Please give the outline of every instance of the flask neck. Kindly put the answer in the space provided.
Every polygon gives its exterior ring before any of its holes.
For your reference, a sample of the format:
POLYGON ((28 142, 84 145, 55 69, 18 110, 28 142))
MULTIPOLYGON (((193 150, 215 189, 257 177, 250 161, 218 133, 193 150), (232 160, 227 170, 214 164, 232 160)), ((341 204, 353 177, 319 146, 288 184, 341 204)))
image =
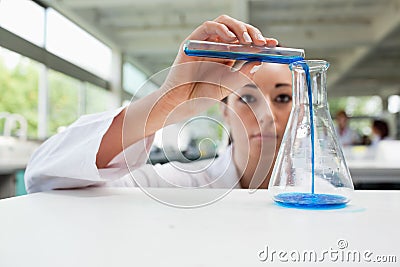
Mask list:
POLYGON ((308 90, 306 74, 305 70, 303 68, 304 62, 309 66, 309 70, 312 94, 313 106, 323 107, 327 106, 326 76, 327 70, 329 65, 326 61, 318 60, 308 60, 306 61, 291 63, 290 68, 292 72, 293 84, 293 105, 309 104, 308 90))

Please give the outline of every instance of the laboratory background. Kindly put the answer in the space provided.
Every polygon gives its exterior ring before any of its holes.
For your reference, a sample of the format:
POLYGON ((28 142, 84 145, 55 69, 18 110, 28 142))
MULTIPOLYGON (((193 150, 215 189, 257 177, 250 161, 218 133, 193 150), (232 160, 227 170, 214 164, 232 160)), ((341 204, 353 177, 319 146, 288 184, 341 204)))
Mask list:
MULTIPOLYGON (((45 0, 41 1, 15 0, 0 0, 0 199, 26 194, 24 183, 24 171, 31 155, 40 144, 53 135, 62 131, 82 115, 111 110, 135 101, 157 89, 162 82, 159 73, 171 65, 183 40, 201 23, 226 14, 256 26, 267 36, 277 38, 284 47, 304 48, 307 59, 324 59, 330 63, 327 81, 329 110, 336 127, 355 188, 362 190, 387 190, 400 189, 400 0, 394 0, 211 0, 200 1, 164 0, 131 1, 127 0, 45 0)), ((214 157, 228 142, 222 126, 209 120, 195 120, 183 127, 180 123, 164 134, 158 133, 150 153, 149 163, 157 163, 214 157), (180 139, 176 147, 176 135, 180 139), (214 142, 203 142, 211 138, 214 142)), ((220 118, 218 106, 206 111, 207 116, 220 118)))

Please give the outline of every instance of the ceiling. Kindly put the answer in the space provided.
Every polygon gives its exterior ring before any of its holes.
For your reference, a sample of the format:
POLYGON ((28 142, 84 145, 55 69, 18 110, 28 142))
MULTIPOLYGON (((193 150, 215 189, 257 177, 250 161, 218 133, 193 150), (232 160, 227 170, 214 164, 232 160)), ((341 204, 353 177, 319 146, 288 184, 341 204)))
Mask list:
POLYGON ((400 0, 259 0, 204 0, 200 1, 186 0, 43 0, 44 3, 55 8, 100 39, 123 52, 125 56, 148 75, 155 73, 171 65, 180 43, 190 32, 204 21, 213 19, 222 14, 227 14, 255 25, 266 35, 277 38, 283 46, 301 48, 305 48, 307 59, 325 59, 331 63, 328 75, 328 88, 330 96, 362 95, 377 95, 386 96, 400 92, 400 0))

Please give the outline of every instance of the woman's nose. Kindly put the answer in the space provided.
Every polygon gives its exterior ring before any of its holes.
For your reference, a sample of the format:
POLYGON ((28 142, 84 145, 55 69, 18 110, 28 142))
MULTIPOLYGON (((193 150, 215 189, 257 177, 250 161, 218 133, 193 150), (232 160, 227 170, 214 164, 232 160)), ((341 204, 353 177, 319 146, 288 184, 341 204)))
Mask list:
POLYGON ((274 125, 274 120, 275 122, 274 116, 272 110, 268 107, 263 110, 259 112, 258 111, 257 117, 258 123, 259 123, 261 127, 269 127, 274 125))

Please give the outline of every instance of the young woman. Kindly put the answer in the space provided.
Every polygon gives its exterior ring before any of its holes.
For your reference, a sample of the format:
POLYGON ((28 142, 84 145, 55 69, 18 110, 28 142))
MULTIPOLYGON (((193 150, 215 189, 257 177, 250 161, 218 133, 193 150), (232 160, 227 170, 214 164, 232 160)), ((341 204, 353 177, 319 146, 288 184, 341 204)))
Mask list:
MULTIPOLYGON (((26 186, 28 193, 54 189, 94 186, 195 187, 234 188, 267 188, 276 153, 279 147, 291 108, 291 74, 287 65, 252 62, 240 66, 231 60, 190 57, 184 54, 181 47, 165 81, 159 90, 123 108, 113 111, 99 114, 83 116, 64 131, 46 141, 32 157, 26 171, 26 186), (224 120, 230 130, 232 143, 221 156, 214 160, 185 163, 172 162, 161 165, 154 165, 145 164, 154 134, 158 130, 166 126, 195 116, 220 100, 224 120)), ((273 47, 277 45, 277 40, 264 37, 257 28, 227 16, 223 15, 212 21, 207 21, 192 32, 186 40, 202 40, 218 42, 250 44, 273 47)))

